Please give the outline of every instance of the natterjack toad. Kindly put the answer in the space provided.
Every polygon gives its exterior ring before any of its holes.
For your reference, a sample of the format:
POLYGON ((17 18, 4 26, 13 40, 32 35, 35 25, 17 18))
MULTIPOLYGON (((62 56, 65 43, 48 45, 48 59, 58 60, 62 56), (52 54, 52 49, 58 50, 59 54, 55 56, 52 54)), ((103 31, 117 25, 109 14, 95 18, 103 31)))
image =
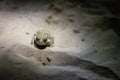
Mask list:
POLYGON ((54 37, 51 35, 50 31, 44 29, 40 31, 39 31, 35 34, 33 39, 31 43, 32 44, 34 44, 34 46, 40 49, 46 49, 44 48, 53 46, 54 41, 54 37))

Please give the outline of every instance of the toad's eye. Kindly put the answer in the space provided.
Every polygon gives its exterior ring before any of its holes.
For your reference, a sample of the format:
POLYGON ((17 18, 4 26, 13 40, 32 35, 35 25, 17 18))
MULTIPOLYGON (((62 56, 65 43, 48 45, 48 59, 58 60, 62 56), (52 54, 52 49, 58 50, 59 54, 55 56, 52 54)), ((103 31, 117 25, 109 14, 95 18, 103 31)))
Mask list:
POLYGON ((42 40, 46 43, 47 41, 47 39, 42 40))
POLYGON ((41 39, 37 38, 35 39, 38 41, 41 39))

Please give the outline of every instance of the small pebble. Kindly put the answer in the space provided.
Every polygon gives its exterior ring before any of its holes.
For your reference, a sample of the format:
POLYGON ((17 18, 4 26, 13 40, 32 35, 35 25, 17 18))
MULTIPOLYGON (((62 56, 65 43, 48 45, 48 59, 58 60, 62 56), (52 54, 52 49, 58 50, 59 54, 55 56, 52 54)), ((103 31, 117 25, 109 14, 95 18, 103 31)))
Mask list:
POLYGON ((19 8, 17 6, 13 6, 13 7, 11 8, 15 10, 19 8))
POLYGON ((52 17, 53 16, 48 16, 48 19, 51 19, 52 17))
POLYGON ((51 20, 46 19, 45 22, 48 24, 52 23, 49 21, 51 20))
POLYGON ((73 17, 75 15, 71 14, 69 15, 67 16, 69 17, 73 17))
POLYGON ((17 62, 14 64, 19 65, 23 64, 21 63, 23 62, 17 62))
POLYGON ((27 35, 30 35, 28 34, 30 33, 26 32, 27 35))
POLYGON ((95 53, 97 53, 97 50, 95 50, 95 53))
POLYGON ((80 31, 78 30, 73 30, 74 33, 80 33, 80 31))
POLYGON ((68 19, 69 22, 74 22, 74 20, 72 19, 68 19))
POLYGON ((62 9, 60 8, 55 7, 54 10, 58 13, 62 12, 62 9))
POLYGON ((118 58, 116 57, 113 59, 118 60, 118 58))
POLYGON ((42 63, 42 65, 46 65, 46 63, 42 63))
POLYGON ((51 60, 48 56, 47 58, 47 61, 50 62, 51 62, 51 60))
POLYGON ((42 61, 40 56, 38 59, 40 61, 42 61))
POLYGON ((1 48, 5 48, 3 45, 1 48))
POLYGON ((50 4, 49 9, 51 9, 56 6, 54 4, 50 4))
POLYGON ((20 19, 22 19, 22 16, 20 16, 20 19))
POLYGON ((85 39, 80 40, 83 41, 85 41, 85 39))

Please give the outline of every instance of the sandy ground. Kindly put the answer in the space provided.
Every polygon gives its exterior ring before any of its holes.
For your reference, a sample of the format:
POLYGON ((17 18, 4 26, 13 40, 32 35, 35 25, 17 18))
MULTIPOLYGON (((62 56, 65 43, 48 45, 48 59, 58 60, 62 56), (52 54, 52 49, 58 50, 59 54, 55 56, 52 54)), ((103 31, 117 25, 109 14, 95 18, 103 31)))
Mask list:
MULTIPOLYGON (((103 21, 107 18, 100 15, 95 15, 88 13, 89 9, 83 8, 79 6, 75 6, 71 3, 66 2, 62 3, 54 2, 18 2, 1 1, 0 4, 0 76, 1 80, 57 80, 119 80, 118 76, 120 77, 120 50, 120 39, 111 28, 107 27, 107 22, 103 21), (53 34, 55 42, 53 47, 48 48, 44 50, 40 50, 30 44, 34 34, 39 30, 44 29, 42 28, 47 28, 53 34)), ((109 15, 107 12, 106 10, 106 14, 109 15)))

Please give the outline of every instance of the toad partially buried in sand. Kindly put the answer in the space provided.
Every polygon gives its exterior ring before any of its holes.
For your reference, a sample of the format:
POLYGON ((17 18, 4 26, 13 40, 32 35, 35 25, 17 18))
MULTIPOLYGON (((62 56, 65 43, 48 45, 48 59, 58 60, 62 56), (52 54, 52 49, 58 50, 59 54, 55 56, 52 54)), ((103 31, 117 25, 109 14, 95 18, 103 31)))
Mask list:
POLYGON ((52 47, 54 42, 54 38, 51 34, 51 32, 45 29, 39 31, 35 34, 34 35, 34 36, 31 42, 31 44, 32 44, 36 47, 40 49, 45 49, 47 47, 52 47))

